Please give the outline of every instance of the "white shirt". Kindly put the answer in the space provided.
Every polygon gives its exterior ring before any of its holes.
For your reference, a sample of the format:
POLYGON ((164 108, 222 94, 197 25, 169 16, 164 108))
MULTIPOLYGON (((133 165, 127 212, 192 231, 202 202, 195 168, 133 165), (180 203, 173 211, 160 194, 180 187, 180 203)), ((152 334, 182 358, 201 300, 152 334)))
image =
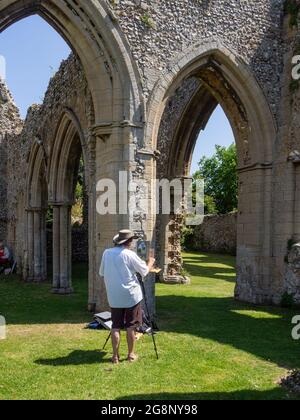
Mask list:
POLYGON ((121 246, 106 250, 103 255, 100 270, 100 276, 104 278, 109 304, 111 308, 130 308, 140 303, 143 299, 142 290, 136 275, 137 272, 143 277, 147 276, 149 272, 149 268, 145 262, 139 258, 137 254, 127 248, 121 246))

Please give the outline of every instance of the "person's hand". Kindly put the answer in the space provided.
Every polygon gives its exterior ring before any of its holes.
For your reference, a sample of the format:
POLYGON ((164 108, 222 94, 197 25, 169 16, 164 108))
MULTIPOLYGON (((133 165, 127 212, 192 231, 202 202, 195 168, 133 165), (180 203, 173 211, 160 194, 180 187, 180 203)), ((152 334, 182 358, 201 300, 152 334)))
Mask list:
POLYGON ((148 265, 149 269, 153 268, 154 265, 156 261, 155 258, 151 257, 150 256, 148 263, 148 265))

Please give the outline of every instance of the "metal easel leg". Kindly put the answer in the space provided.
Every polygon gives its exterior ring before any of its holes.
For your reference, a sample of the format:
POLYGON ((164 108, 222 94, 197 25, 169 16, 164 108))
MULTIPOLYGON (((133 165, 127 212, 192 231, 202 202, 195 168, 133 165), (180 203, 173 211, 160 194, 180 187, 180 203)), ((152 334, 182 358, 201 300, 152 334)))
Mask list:
POLYGON ((110 340, 112 332, 111 334, 111 331, 102 349, 102 351, 105 350, 106 347, 109 340, 110 340))

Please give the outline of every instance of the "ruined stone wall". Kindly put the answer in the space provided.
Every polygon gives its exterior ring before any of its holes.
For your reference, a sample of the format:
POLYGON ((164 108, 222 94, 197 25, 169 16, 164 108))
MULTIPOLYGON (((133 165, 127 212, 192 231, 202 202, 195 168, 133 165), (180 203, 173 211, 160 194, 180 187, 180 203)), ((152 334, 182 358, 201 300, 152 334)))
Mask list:
MULTIPOLYGON (((7 160, 8 158, 7 170, 10 178, 10 183, 8 193, 8 237, 10 245, 13 247, 18 260, 20 273, 22 269, 22 262, 26 246, 25 239, 26 215, 25 210, 27 205, 26 188, 26 182, 29 171, 28 162, 31 149, 37 136, 43 140, 48 159, 50 158, 59 122, 65 110, 70 108, 74 112, 82 129, 84 138, 88 137, 90 128, 94 121, 91 97, 81 65, 78 59, 75 55, 71 55, 67 60, 63 61, 58 72, 50 81, 44 100, 43 104, 39 105, 33 105, 28 111, 24 126, 21 132, 11 140, 7 160)), ((87 174, 89 169, 89 162, 85 162, 87 174)))
MULTIPOLYGON (((134 58, 141 73, 144 97, 148 106, 146 117, 157 111, 157 104, 160 92, 170 85, 187 64, 198 59, 199 51, 226 50, 232 53, 229 58, 238 66, 240 61, 246 64, 249 74, 243 73, 242 64, 238 82, 245 87, 252 76, 257 81, 263 93, 261 101, 254 113, 262 115, 262 126, 268 127, 269 133, 262 133, 263 127, 256 132, 255 137, 258 145, 251 136, 255 129, 256 119, 253 115, 255 98, 249 99, 249 94, 240 99, 230 87, 230 78, 226 79, 226 63, 223 78, 224 83, 221 87, 222 73, 222 65, 216 73, 196 73, 210 89, 208 89, 224 107, 232 125, 239 145, 238 149, 240 166, 263 165, 261 170, 240 176, 240 200, 241 206, 239 232, 240 243, 239 266, 239 277, 247 279, 241 288, 245 293, 238 291, 236 297, 250 301, 265 303, 275 301, 274 296, 281 292, 277 289, 269 293, 273 286, 269 284, 270 275, 265 267, 272 265, 270 256, 271 252, 268 209, 272 206, 270 201, 271 189, 268 185, 271 171, 264 171, 265 165, 272 163, 272 151, 276 140, 275 125, 279 121, 281 102, 281 86, 285 52, 287 47, 282 36, 285 0, 248 1, 236 0, 195 0, 137 1, 118 0, 109 2, 114 15, 127 39, 134 58), (268 152, 263 151, 269 134, 270 142, 268 152), (248 106, 245 112, 245 104, 248 100, 248 106), (274 121, 269 113, 270 108, 274 121)), ((157 162, 158 178, 164 175, 174 162, 174 168, 177 164, 174 152, 174 135, 190 98, 181 91, 182 86, 178 86, 173 98, 166 106, 158 134, 158 143, 154 146, 151 128, 147 137, 147 147, 157 147, 161 154, 157 162)), ((165 252, 159 254, 164 261, 163 270, 164 276, 180 273, 180 223, 159 216, 157 226, 158 247, 165 252)), ((175 142, 185 138, 183 133, 182 137, 175 135, 175 142)), ((188 163, 189 156, 185 155, 185 163, 188 163)), ((185 171, 179 172, 175 176, 183 175, 185 171)))
MULTIPOLYGON (((88 263, 89 259, 88 233, 88 229, 84 226, 79 227, 73 227, 72 232, 72 263, 88 263)), ((53 229, 47 229, 47 252, 48 264, 51 264, 53 261, 53 229)))
POLYGON ((22 123, 19 112, 9 91, 4 81, 0 80, 0 238, 6 239, 7 235, 7 187, 8 179, 14 175, 9 171, 8 173, 7 162, 8 154, 15 135, 19 133, 22 128, 22 123))
POLYGON ((283 37, 285 48, 285 66, 282 75, 282 92, 281 109, 279 121, 279 136, 276 144, 273 177, 274 195, 273 224, 273 252, 274 258, 272 278, 272 287, 276 288, 281 296, 286 292, 294 295, 296 301, 300 304, 300 276, 299 265, 300 259, 299 255, 300 239, 300 144, 300 82, 292 79, 292 61, 293 57, 300 54, 300 16, 287 16, 284 25, 283 37), (296 19, 297 25, 291 25, 291 18, 296 19))
MULTIPOLYGON (((86 140, 93 142, 94 153, 91 159, 97 175, 114 177, 120 167, 129 170, 133 178, 146 179, 154 176, 156 153, 152 149, 157 135, 153 114, 158 115, 164 97, 153 98, 156 85, 162 94, 182 68, 178 64, 182 55, 187 57, 185 63, 198 59, 196 47, 207 46, 207 50, 224 47, 228 49, 226 57, 213 75, 221 93, 227 96, 229 106, 239 107, 245 119, 233 118, 242 129, 247 116, 241 98, 237 98, 225 76, 229 74, 239 86, 247 85, 243 92, 249 93, 250 87, 255 87, 254 92, 260 92, 253 80, 257 80, 263 93, 250 109, 253 126, 248 130, 256 133, 256 139, 261 146, 255 163, 262 166, 243 174, 240 191, 243 192, 239 214, 241 222, 238 229, 243 239, 240 257, 240 283, 236 296, 240 299, 258 303, 277 302, 285 288, 287 241, 297 233, 300 211, 293 213, 296 204, 295 193, 298 169, 294 161, 289 165, 289 154, 298 146, 299 104, 297 89, 290 91, 291 59, 299 43, 298 31, 289 29, 287 21, 284 26, 284 0, 103 0, 98 0, 109 7, 111 17, 105 16, 105 24, 97 26, 88 12, 87 2, 65 2, 76 17, 81 36, 75 44, 81 47, 88 45, 91 50, 97 49, 98 56, 90 64, 90 83, 97 82, 101 88, 93 94, 97 104, 97 127, 91 128, 95 122, 89 89, 79 62, 73 57, 62 65, 58 74, 51 80, 44 104, 30 108, 22 133, 15 137, 7 151, 7 172, 10 183, 8 198, 9 239, 14 242, 17 256, 21 261, 26 247, 24 235, 26 199, 25 186, 28 173, 28 155, 36 135, 43 140, 47 156, 51 157, 52 148, 58 124, 65 109, 70 107, 77 116, 86 140), (129 73, 119 80, 115 75, 122 66, 122 58, 115 56, 107 36, 108 50, 99 41, 107 27, 112 27, 115 35, 126 38, 134 63, 129 73), (137 78, 132 82, 135 64, 140 73, 143 98, 135 91, 137 78), (226 59, 238 67, 243 67, 238 59, 247 64, 247 72, 242 68, 230 73, 231 69, 226 69, 226 59), (256 117, 267 117, 260 134, 256 128, 256 117), (272 135, 271 148, 276 155, 273 163, 272 153, 265 152, 264 145, 272 135), (279 127, 278 133, 269 119, 269 107, 279 127), (120 110, 134 121, 122 121, 120 110), (102 95, 111 99, 111 103, 101 103, 102 95), (107 97, 101 82, 107 83, 107 97), (141 119, 144 104, 149 106, 141 119), (135 114, 128 112, 128 108, 138 110, 135 114), (158 83, 164 75, 165 85, 158 83), (129 85, 120 87, 124 79, 129 85), (146 148, 141 151, 136 150, 141 146, 146 148), (269 137, 264 130, 270 129, 269 137), (96 79, 100 72, 102 80, 96 79), (112 112, 105 112, 111 107, 112 112), (272 274, 269 267, 274 267, 272 274)), ((172 165, 169 154, 177 123, 193 94, 191 79, 177 89, 172 100, 168 103, 159 134, 161 156, 158 161, 158 176, 163 175, 167 165, 172 165)), ((104 226, 97 220, 92 230, 93 240, 91 247, 97 260, 112 236, 111 232, 125 220, 134 228, 138 226, 141 232, 153 232, 152 219, 140 216, 135 224, 126 218, 108 218, 104 226)), ((169 230, 160 243, 171 261, 170 272, 176 274, 180 268, 179 242, 180 238, 180 223, 174 219, 169 225, 169 230)), ((92 280, 93 297, 102 290, 92 280)), ((241 135, 240 142, 246 147, 248 137, 241 135)), ((248 165, 246 149, 243 162, 248 165)), ((205 68, 201 78, 206 83, 205 68)), ((63 24, 58 13, 57 22, 63 24)), ((95 267, 90 271, 94 277, 95 267)), ((158 224, 158 231, 164 230, 158 224)))
POLYGON ((223 254, 236 255, 237 243, 237 212, 224 215, 206 215, 202 224, 193 228, 193 233, 186 242, 186 246, 191 249, 196 251, 218 253, 223 254))
POLYGON ((284 1, 280 0, 175 0, 107 0, 128 41, 135 59, 142 75, 144 95, 147 99, 158 78, 167 71, 174 62, 193 45, 217 40, 247 63, 259 82, 267 97, 274 114, 278 113, 280 97, 280 78, 283 67, 283 48, 281 35, 284 1))

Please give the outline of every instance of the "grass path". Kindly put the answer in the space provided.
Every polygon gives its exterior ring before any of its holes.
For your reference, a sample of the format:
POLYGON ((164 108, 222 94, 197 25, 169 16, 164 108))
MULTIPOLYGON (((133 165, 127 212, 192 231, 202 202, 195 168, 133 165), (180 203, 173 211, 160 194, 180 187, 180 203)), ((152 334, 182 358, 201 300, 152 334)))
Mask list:
MULTIPOLYGON (((146 337, 137 344, 141 360, 134 365, 124 362, 117 366, 111 366, 109 362, 110 353, 101 353, 100 349, 107 336, 107 332, 85 330, 84 326, 92 317, 85 310, 87 299, 87 286, 85 268, 79 265, 74 272, 76 276, 74 283, 76 293, 68 298, 49 294, 50 285, 23 284, 16 279, 0 279, 0 313, 6 316, 8 324, 8 339, 0 342, 0 399, 183 399, 287 399, 286 391, 277 385, 278 380, 288 369, 300 367, 300 343, 291 340, 291 320, 295 312, 278 308, 259 308, 236 302, 232 299, 235 279, 234 258, 214 255, 185 254, 185 269, 191 274, 192 284, 188 286, 157 285, 157 310, 161 331, 157 338, 160 360, 156 361, 150 337, 146 337)), ((121 355, 126 356, 125 336, 123 336, 121 355)))

